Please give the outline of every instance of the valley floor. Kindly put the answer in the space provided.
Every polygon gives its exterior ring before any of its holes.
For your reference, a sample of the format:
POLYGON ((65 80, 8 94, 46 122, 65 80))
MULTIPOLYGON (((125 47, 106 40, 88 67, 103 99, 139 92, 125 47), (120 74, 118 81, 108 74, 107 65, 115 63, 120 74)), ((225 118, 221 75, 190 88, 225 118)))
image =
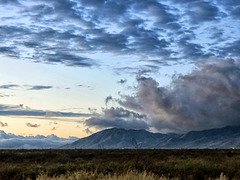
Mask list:
POLYGON ((192 180, 199 179, 240 179, 240 150, 233 150, 227 149, 223 150, 217 149, 191 149, 187 150, 183 149, 156 149, 142 150, 138 149, 132 150, 79 150, 0 150, 0 179, 36 179, 40 180, 51 179, 53 180, 58 179, 81 180, 108 179, 132 180, 177 179, 192 180))

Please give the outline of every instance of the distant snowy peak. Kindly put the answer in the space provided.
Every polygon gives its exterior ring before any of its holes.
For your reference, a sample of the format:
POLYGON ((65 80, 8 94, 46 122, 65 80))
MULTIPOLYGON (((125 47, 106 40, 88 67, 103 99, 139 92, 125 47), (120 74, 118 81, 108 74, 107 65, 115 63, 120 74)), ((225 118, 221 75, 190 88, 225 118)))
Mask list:
POLYGON ((108 129, 98 132, 89 136, 78 140, 70 144, 68 144, 60 148, 67 149, 118 149, 125 148, 129 149, 140 148, 199 148, 231 148, 233 147, 240 148, 240 126, 235 127, 227 126, 229 127, 199 131, 192 131, 185 134, 180 134, 168 133, 170 134, 153 133, 143 130, 134 130, 130 129, 128 130, 120 128, 116 128, 108 129))
POLYGON ((48 136, 39 135, 35 136, 25 136, 27 137, 22 136, 18 136, 10 133, 8 134, 3 131, 0 131, 0 149, 44 149, 57 148, 64 145, 65 144, 71 143, 79 139, 75 137, 65 138, 61 138, 54 135, 53 134, 48 136))

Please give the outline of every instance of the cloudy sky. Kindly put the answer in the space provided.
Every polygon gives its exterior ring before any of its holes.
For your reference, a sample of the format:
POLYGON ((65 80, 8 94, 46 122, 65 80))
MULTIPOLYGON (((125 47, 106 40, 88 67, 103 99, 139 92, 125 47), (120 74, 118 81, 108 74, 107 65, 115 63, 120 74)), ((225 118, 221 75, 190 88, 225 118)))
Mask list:
POLYGON ((83 137, 102 129, 113 127, 144 129, 156 132, 184 132, 239 124, 240 114, 240 1, 232 0, 124 0, 50 0, 0 0, 0 129, 6 132, 24 136, 41 134, 45 135, 54 134, 61 137, 66 137, 70 136, 83 137))

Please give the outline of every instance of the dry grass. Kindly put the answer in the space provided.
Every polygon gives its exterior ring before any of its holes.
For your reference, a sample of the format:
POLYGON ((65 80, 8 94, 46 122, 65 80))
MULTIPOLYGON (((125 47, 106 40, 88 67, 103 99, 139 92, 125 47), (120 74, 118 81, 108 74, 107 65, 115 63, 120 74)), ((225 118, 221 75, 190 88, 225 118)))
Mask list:
POLYGON ((206 179, 211 180, 219 179, 223 180, 232 179, 240 179, 240 150, 161 150, 156 150, 0 150, 0 179, 13 180, 29 179, 33 180, 38 179, 65 179, 69 180, 76 179, 92 179, 90 180, 99 179, 118 179, 122 180, 129 179, 133 180, 138 179, 150 180, 155 179, 163 179, 200 180, 206 179))
MULTIPOLYGON (((74 172, 76 173, 69 175, 71 174, 56 176, 51 177, 46 173, 44 173, 39 175, 36 180, 180 180, 180 178, 168 178, 161 176, 156 176, 155 174, 146 172, 146 171, 141 172, 133 171, 129 171, 124 174, 118 175, 107 175, 99 174, 95 172, 79 171, 81 172, 74 172)), ((213 179, 215 180, 229 180, 228 176, 227 178, 223 173, 221 173, 219 178, 213 179)), ((213 180, 209 176, 208 180, 213 180)))
MULTIPOLYGON (((118 175, 107 175, 99 174, 95 172, 91 172, 82 171, 78 172, 77 172, 71 175, 67 174, 67 175, 54 176, 52 177, 45 173, 41 174, 37 177, 37 180, 168 180, 169 178, 162 177, 162 176, 160 177, 152 173, 149 173, 145 171, 141 172, 133 171, 129 171, 124 174, 118 175)), ((172 178, 172 180, 177 180, 177 178, 172 178)))

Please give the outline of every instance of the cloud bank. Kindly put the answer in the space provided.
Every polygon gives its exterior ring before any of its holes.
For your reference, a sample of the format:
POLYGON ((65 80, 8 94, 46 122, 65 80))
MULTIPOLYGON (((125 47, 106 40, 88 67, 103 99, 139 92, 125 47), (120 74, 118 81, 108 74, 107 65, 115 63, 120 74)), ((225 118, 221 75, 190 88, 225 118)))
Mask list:
POLYGON ((18 136, 10 133, 8 134, 3 131, 0 131, 0 149, 44 149, 57 148, 64 145, 71 143, 79 139, 75 137, 65 138, 60 138, 54 135, 44 136, 40 135, 34 136, 25 136, 27 137, 22 136, 18 136))
POLYGON ((129 129, 148 129, 148 125, 147 124, 144 120, 146 117, 143 115, 141 115, 132 111, 127 110, 120 107, 114 108, 113 106, 112 108, 103 110, 103 114, 97 114, 97 116, 90 118, 85 121, 85 125, 91 127, 96 127, 100 129, 108 128, 111 127, 115 127, 129 129))
MULTIPOLYGON (((174 61, 193 61, 197 59, 213 57, 230 57, 234 58, 239 56, 239 31, 239 3, 235 1, 185 0, 178 1, 174 0, 165 1, 161 0, 147 0, 143 1, 135 0, 113 1, 105 0, 96 1, 92 0, 54 0, 50 1, 42 0, 37 1, 11 0, 0 1, 1 20, 0 31, 0 54, 23 59, 29 59, 35 62, 42 62, 52 64, 60 63, 67 66, 90 67, 96 67, 100 65, 96 61, 88 55, 94 53, 111 53, 115 55, 133 55, 141 59, 155 59, 163 62, 174 61), (221 38, 221 43, 215 43, 221 38), (7 9, 11 8, 11 14, 7 9)), ((149 60, 148 65, 152 65, 149 60)))
POLYGON ((0 115, 3 116, 18 116, 41 117, 49 118, 54 117, 88 117, 92 114, 82 113, 66 112, 54 111, 38 110, 29 108, 27 105, 25 108, 23 104, 17 105, 19 106, 13 105, 8 105, 0 104, 0 115))
POLYGON ((229 125, 240 125, 240 62, 237 60, 230 59, 226 60, 220 60, 209 63, 198 64, 198 67, 189 74, 176 76, 169 87, 161 87, 157 81, 150 77, 137 76, 138 85, 134 96, 123 96, 123 98, 118 100, 119 104, 125 108, 112 108, 104 110, 102 116, 91 118, 86 121, 86 125, 99 127, 101 128, 108 127, 140 128, 145 129, 152 128, 159 131, 183 132, 193 130, 199 130, 211 128, 221 127, 229 125))

